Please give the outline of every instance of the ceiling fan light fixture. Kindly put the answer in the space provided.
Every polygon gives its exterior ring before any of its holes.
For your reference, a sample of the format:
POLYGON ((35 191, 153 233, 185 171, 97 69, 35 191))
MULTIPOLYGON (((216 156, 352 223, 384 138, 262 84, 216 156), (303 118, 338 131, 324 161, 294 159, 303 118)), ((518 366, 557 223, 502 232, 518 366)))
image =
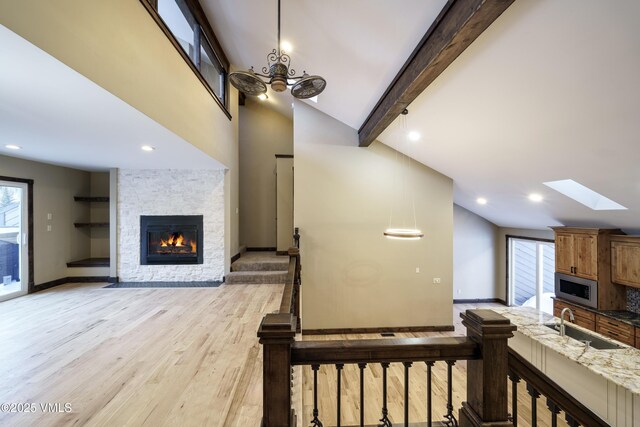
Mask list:
POLYGON ((291 91, 293 96, 299 99, 305 99, 312 98, 318 95, 323 91, 326 86, 326 80, 319 76, 310 76, 304 73, 302 78, 295 83, 292 87, 291 91))
POLYGON ((229 73, 229 79, 230 83, 239 90, 249 96, 258 96, 267 92, 267 85, 251 70, 247 71, 240 71, 229 73))
POLYGON ((321 93, 326 87, 326 80, 318 75, 310 76, 304 72, 302 76, 296 76, 295 70, 290 67, 291 60, 284 47, 286 42, 281 44, 280 37, 281 19, 280 8, 280 0, 278 0, 278 48, 271 51, 267 56, 268 66, 262 68, 262 73, 256 73, 252 68, 247 71, 240 71, 229 73, 229 82, 240 91, 249 96, 259 96, 267 91, 267 83, 276 92, 283 92, 291 85, 291 94, 298 99, 305 99, 314 97, 321 93))

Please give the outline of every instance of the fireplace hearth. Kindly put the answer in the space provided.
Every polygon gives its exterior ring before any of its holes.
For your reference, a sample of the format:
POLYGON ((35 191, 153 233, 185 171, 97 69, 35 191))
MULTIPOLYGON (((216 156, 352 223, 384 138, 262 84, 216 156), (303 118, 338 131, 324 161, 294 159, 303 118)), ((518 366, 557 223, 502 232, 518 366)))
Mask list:
POLYGON ((183 215, 181 216, 140 216, 140 265, 166 265, 203 264, 203 215, 183 215))

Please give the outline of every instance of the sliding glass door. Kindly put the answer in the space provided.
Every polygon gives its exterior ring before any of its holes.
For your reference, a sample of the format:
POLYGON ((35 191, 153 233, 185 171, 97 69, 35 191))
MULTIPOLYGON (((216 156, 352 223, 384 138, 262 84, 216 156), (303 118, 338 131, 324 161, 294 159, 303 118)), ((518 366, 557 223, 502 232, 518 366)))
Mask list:
POLYGON ((0 181, 0 301, 27 294, 29 281, 28 272, 28 227, 27 184, 16 182, 0 181))
POLYGON ((553 242, 512 237, 508 237, 508 267, 509 305, 533 307, 553 315, 554 278, 555 266, 555 247, 553 242))

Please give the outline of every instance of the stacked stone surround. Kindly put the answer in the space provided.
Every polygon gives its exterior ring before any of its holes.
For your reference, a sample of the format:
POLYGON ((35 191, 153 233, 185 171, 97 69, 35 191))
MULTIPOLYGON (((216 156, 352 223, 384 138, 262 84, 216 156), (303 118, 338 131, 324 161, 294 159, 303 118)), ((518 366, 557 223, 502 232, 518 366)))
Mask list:
POLYGON ((117 228, 117 271, 120 281, 127 282, 156 281, 207 281, 222 280, 224 273, 224 170, 118 170, 117 228), (191 265, 140 265, 140 215, 203 215, 203 264, 191 265))

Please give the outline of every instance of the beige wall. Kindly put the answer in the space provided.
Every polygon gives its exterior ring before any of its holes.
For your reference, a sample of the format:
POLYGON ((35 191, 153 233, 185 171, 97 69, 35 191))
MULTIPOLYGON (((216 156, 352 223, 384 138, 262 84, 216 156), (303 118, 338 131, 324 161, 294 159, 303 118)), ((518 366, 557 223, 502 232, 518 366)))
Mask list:
POLYGON ((554 234, 552 230, 536 230, 530 229, 508 228, 499 227, 498 231, 497 254, 496 258, 498 266, 498 275, 496 297, 506 301, 506 273, 507 275, 506 267, 507 249, 506 240, 506 236, 525 237, 554 240, 554 234))
POLYGON ((89 208, 87 204, 74 202, 73 196, 90 194, 90 174, 87 172, 4 156, 0 156, 0 175, 34 180, 33 194, 34 226, 34 281, 36 285, 58 279, 67 277, 67 262, 87 257, 90 252, 90 240, 87 230, 74 228, 73 223, 79 221, 86 221, 89 217, 89 208), (52 213, 52 220, 47 220, 47 213, 52 213), (51 225, 51 231, 47 232, 47 225, 51 225))
POLYGON ((276 154, 293 154, 293 124, 290 119, 248 98, 245 106, 239 108, 240 112, 239 129, 240 163, 240 243, 248 247, 276 247, 276 154))
POLYGON ((480 299, 497 298, 497 265, 496 258, 498 243, 498 227, 490 222, 472 212, 454 204, 454 266, 453 299, 480 299))
POLYGON ((39 0, 0 0, 0 23, 58 59, 224 164, 229 166, 233 157, 233 127, 209 93, 149 14, 139 0, 82 1, 76 0, 43 1, 39 0))
POLYGON ((391 205, 389 199, 397 189, 392 186, 393 176, 398 164, 395 151, 377 142, 368 148, 358 148, 357 131, 300 102, 296 102, 294 112, 294 151, 295 159, 294 222, 300 227, 303 274, 302 301, 304 329, 440 325, 452 325, 453 237, 452 180, 416 162, 408 162, 407 185, 414 191, 418 225, 426 235, 419 241, 386 240, 382 233, 388 226, 391 205), (441 278, 441 284, 433 284, 433 277, 441 278))
MULTIPOLYGON (((91 258, 100 257, 108 258, 110 254, 110 240, 109 236, 110 232, 109 228, 97 228, 91 230, 90 238, 90 246, 91 244, 90 254, 91 258)), ((90 196, 95 197, 108 197, 110 193, 109 188, 109 172, 92 172, 90 175, 90 196)), ((109 211, 110 203, 88 203, 90 211, 90 218, 91 222, 109 222, 109 211)))
POLYGON ((277 158, 277 174, 276 178, 277 218, 276 225, 277 237, 277 244, 276 249, 280 252, 286 252, 293 245, 292 238, 294 233, 293 214, 293 193, 294 189, 293 180, 293 168, 294 162, 293 158, 277 158))
POLYGON ((229 107, 233 120, 229 120, 175 48, 138 0, 81 1, 75 0, 62 0, 51 2, 36 0, 0 0, 0 23, 50 54, 222 163, 229 169, 225 184, 225 254, 237 254, 239 224, 236 209, 239 205, 238 196, 238 130, 237 91, 231 87, 229 107))

